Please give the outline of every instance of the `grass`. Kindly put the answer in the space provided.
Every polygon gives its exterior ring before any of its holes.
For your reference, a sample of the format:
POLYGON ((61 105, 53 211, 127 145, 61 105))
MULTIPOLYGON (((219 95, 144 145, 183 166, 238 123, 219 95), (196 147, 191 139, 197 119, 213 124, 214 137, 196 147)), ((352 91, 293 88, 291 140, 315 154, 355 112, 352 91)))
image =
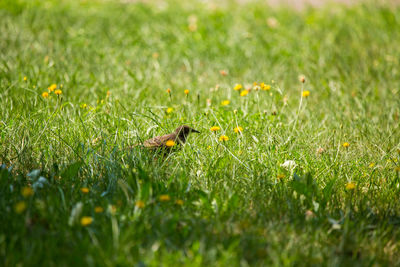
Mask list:
POLYGON ((74 265, 190 265, 278 266, 327 265, 400 265, 399 141, 400 76, 400 8, 371 3, 349 6, 329 5, 324 8, 295 11, 285 7, 272 9, 261 3, 236 4, 232 2, 216 5, 198 2, 121 3, 117 1, 6 1, 0 3, 0 161, 0 263, 4 266, 29 265, 66 266, 74 265), (188 124, 202 133, 191 135, 186 145, 166 157, 132 146, 154 136, 169 133, 182 124, 188 124), (270 84, 271 90, 252 90, 246 97, 233 90, 236 83, 252 88, 253 82, 270 84), (52 91, 46 99, 42 95, 52 83, 63 92, 58 96, 52 91), (288 160, 295 160, 295 167, 290 169, 283 167, 288 160), (307 78, 303 85, 297 77, 302 74, 307 78), (238 125, 243 128, 242 134, 233 132, 238 125), (220 126, 220 131, 210 132, 211 126, 220 126), (228 135, 229 141, 219 141, 221 135, 228 135), (301 97, 302 91, 310 91, 309 97, 301 97), (230 100, 228 105, 220 105, 223 100, 230 100))

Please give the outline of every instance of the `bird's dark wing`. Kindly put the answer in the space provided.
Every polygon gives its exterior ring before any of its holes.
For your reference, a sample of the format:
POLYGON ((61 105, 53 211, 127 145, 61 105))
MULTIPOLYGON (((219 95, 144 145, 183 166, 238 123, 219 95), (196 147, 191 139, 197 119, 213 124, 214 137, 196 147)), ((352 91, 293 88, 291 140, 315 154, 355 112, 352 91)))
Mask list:
POLYGON ((165 147, 165 143, 169 140, 171 140, 175 141, 176 137, 177 136, 173 134, 169 134, 167 135, 154 137, 154 138, 144 141, 143 145, 147 148, 158 148, 165 147))

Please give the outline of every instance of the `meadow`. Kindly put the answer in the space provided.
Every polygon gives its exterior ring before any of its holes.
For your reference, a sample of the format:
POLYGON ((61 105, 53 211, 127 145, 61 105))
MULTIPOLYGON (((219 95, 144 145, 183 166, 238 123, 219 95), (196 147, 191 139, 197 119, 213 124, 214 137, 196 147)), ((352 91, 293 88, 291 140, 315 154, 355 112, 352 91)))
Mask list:
POLYGON ((286 266, 400 266, 400 133, 399 124, 400 102, 400 8, 373 1, 346 6, 331 4, 318 8, 307 7, 299 11, 286 6, 271 7, 262 2, 230 1, 132 1, 2 0, 0 7, 0 265, 5 266, 286 266), (152 137, 169 133, 184 123, 202 132, 190 135, 186 144, 166 155, 135 146, 152 137))

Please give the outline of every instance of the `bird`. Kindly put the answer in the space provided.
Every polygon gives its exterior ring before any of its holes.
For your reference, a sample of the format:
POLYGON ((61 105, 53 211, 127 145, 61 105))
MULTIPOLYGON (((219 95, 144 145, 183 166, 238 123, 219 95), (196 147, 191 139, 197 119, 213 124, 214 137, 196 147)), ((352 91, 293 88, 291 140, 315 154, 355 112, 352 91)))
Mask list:
POLYGON ((190 133, 194 132, 195 133, 200 133, 200 132, 186 125, 182 125, 177 128, 176 128, 174 132, 166 135, 160 136, 155 137, 144 141, 143 143, 143 147, 150 149, 173 149, 171 148, 175 146, 175 144, 183 145, 186 141, 190 133))

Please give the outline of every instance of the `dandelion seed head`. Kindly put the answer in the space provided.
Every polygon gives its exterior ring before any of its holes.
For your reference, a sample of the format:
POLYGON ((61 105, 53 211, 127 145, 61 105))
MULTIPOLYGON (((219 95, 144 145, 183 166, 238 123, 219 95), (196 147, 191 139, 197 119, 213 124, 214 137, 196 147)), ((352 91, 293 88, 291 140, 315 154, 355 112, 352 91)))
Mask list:
POLYGON ((286 160, 282 165, 281 163, 281 167, 282 167, 288 170, 292 170, 296 168, 297 165, 295 161, 293 160, 286 160))

